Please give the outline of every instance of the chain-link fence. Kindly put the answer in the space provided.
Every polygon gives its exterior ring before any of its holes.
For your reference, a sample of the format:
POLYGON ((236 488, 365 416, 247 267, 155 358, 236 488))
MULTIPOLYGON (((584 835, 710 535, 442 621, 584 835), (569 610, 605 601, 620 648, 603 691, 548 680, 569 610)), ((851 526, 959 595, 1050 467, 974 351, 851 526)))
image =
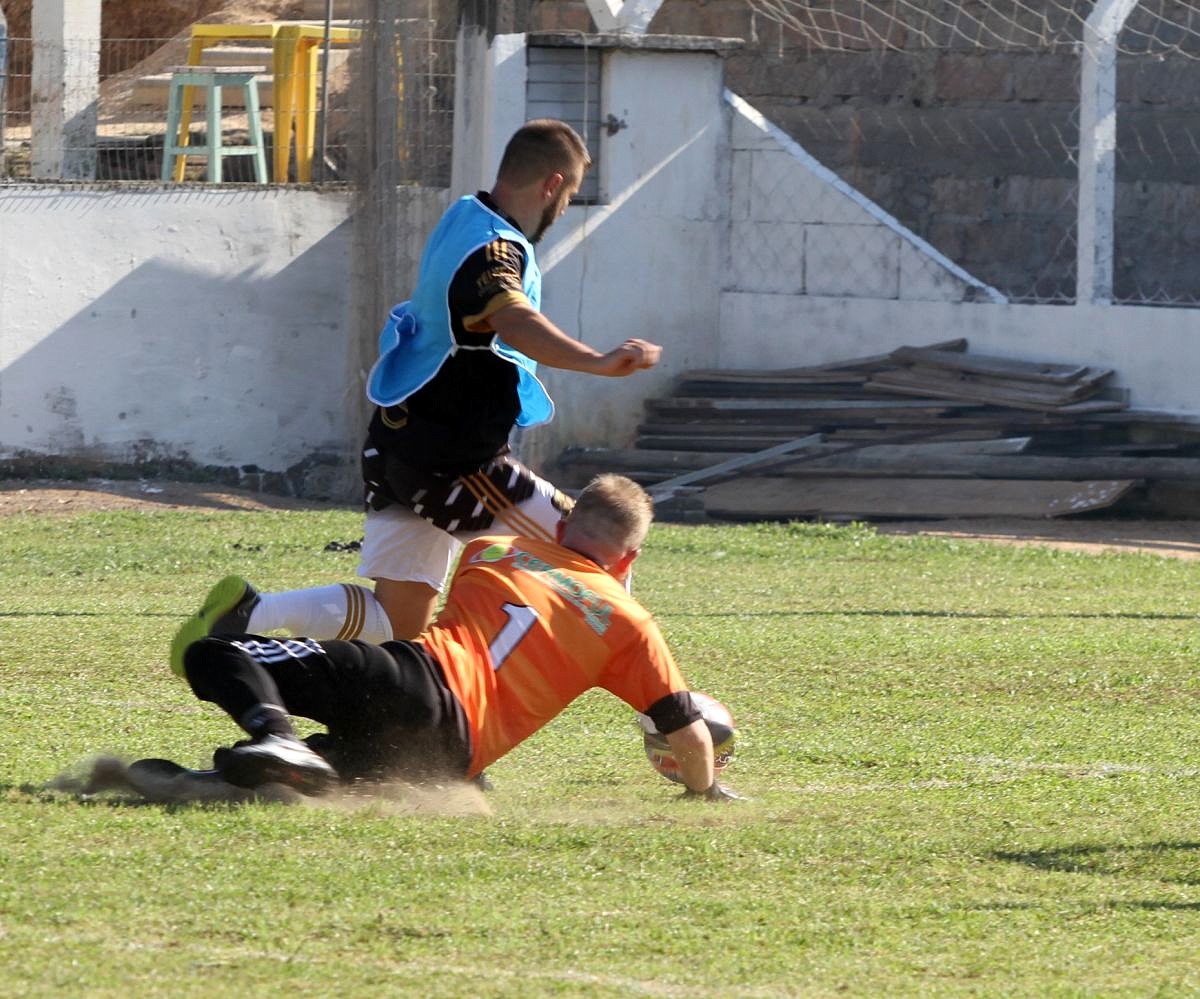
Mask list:
MULTIPOLYGON (((1076 295, 1080 80, 1086 21, 1098 4, 1081 0, 985 3, 964 0, 746 0, 755 13, 758 48, 770 54, 758 73, 765 99, 753 102, 823 163, 972 275, 1018 302, 1067 303, 1076 295)), ((1189 306, 1200 304, 1200 270, 1191 263, 1197 236, 1194 211, 1200 195, 1200 5, 1172 0, 1144 0, 1136 6, 1118 37, 1114 301, 1189 306)))
MULTIPOLYGON (((359 96, 372 82, 363 55, 382 22, 363 21, 339 30, 328 44, 318 23, 310 24, 295 46, 298 55, 281 67, 278 56, 286 25, 244 24, 198 25, 174 38, 74 39, 56 46, 24 38, 8 38, 4 44, 0 145, 0 178, 7 182, 48 181, 158 181, 162 176, 168 102, 174 73, 190 65, 253 68, 265 146, 269 183, 348 183, 361 175, 359 162, 370 143, 364 130, 381 126, 359 96), (274 151, 277 143, 286 142, 287 155, 276 159, 274 151)), ((454 41, 437 37, 437 24, 429 18, 386 18, 395 58, 391 94, 397 183, 439 187, 449 184, 454 92, 454 41)), ((246 146, 252 134, 241 88, 222 87, 221 143, 246 146)), ((206 143, 205 111, 209 92, 198 86, 182 91, 183 145, 200 146, 206 143)), ((251 156, 226 157, 222 169, 225 182, 255 182, 251 156)), ((205 182, 209 158, 191 154, 175 179, 205 182)))
POLYGON ((845 180, 833 173, 741 98, 732 94, 733 128, 730 290, 756 293, 905 300, 948 301, 1004 300, 1001 294, 972 277, 929 244, 912 234, 845 180))
POLYGON ((1114 268, 1114 290, 1117 301, 1170 305, 1200 305, 1200 269, 1196 264, 1200 238, 1197 221, 1200 204, 1200 6, 1159 1, 1138 4, 1120 36, 1122 55, 1118 63, 1117 174, 1114 268))

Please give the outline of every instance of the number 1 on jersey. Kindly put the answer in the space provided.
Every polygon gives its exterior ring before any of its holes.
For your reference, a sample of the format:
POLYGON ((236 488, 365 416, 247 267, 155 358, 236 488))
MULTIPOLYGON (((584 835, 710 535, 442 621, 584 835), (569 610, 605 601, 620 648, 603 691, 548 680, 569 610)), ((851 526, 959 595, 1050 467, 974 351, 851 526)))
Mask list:
POLYGON ((515 648, 533 626, 538 619, 538 613, 529 606, 505 603, 501 606, 507 617, 507 620, 489 647, 493 670, 498 671, 515 648))

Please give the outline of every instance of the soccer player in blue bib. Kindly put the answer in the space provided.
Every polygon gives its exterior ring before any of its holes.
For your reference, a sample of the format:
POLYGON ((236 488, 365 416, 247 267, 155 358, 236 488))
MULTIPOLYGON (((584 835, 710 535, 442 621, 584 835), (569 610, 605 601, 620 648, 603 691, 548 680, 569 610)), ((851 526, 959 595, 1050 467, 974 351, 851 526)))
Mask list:
POLYGON ((583 139, 567 124, 550 118, 527 122, 508 142, 492 190, 461 198, 448 209, 427 242, 413 296, 393 309, 379 339, 380 354, 368 378, 367 396, 376 405, 362 454, 366 523, 358 574, 375 582, 372 588, 346 583, 282 593, 259 593, 238 575, 224 578, 211 589, 200 611, 181 626, 171 646, 171 666, 181 675, 186 647, 209 634, 289 632, 317 638, 381 641, 414 638, 429 625, 436 602, 466 540, 486 534, 512 534, 550 541, 571 500, 510 455, 508 441, 514 427, 532 427, 551 419, 555 406, 535 373, 538 365, 618 378, 657 364, 662 348, 642 339, 630 339, 603 353, 567 335, 540 312, 541 278, 533 248, 578 190, 590 161, 583 139))

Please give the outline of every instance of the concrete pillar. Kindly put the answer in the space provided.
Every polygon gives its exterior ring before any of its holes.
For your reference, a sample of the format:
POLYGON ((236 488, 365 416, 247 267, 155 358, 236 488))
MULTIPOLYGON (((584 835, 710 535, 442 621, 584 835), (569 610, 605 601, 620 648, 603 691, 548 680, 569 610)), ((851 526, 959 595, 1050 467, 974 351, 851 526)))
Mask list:
POLYGON ((32 137, 32 179, 90 180, 96 177, 97 116, 99 93, 99 66, 101 27, 101 0, 34 0, 32 12, 33 51, 31 97, 32 137))
POLYGON ((587 0, 587 5, 599 32, 624 32, 634 34, 645 34, 651 21, 661 5, 663 0, 587 0))
POLYGON ((1139 0, 1099 0, 1085 23, 1082 51, 1079 145, 1079 189, 1078 193, 1076 302, 1080 304, 1110 304, 1112 299, 1116 158, 1116 72, 1117 44, 1121 28, 1139 0))
POLYGON ((6 98, 8 42, 7 37, 7 23, 4 13, 0 9, 0 179, 6 175, 4 137, 7 108, 6 98))
POLYGON ((526 34, 498 34, 489 39, 485 30, 478 26, 464 24, 459 31, 456 49, 455 102, 451 197, 491 188, 505 146, 512 135, 526 120, 526 34))
POLYGON ((460 25, 482 28, 490 39, 498 34, 524 33, 528 30, 530 13, 530 0, 460 0, 460 25))

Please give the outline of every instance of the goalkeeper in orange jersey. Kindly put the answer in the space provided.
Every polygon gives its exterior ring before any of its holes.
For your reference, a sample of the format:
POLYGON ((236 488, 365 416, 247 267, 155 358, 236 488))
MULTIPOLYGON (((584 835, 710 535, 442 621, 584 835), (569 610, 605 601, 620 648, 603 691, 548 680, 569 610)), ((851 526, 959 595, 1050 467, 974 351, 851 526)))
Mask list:
POLYGON ((339 779, 473 777, 553 719, 579 695, 596 686, 609 691, 652 720, 671 745, 689 794, 718 799, 738 796, 716 781, 711 735, 654 620, 623 586, 652 520, 652 500, 636 483, 610 474, 592 481, 557 530, 557 543, 521 537, 484 537, 468 544, 438 619, 418 640, 382 643, 232 635, 203 637, 185 649, 184 673, 196 696, 224 708, 250 738, 214 754, 215 767, 228 782, 245 788, 276 782, 313 794, 339 779), (291 724, 290 715, 309 717, 329 730, 301 742, 291 724))

